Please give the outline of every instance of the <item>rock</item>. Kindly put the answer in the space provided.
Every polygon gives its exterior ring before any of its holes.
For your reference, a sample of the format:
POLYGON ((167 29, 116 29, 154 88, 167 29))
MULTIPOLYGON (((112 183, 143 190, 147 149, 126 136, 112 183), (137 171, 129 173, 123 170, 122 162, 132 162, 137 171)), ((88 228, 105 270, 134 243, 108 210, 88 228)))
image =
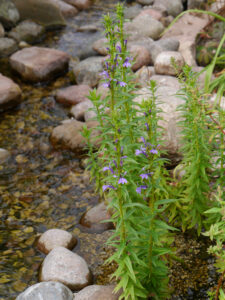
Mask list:
POLYGON ((4 57, 8 56, 17 51, 18 47, 15 41, 16 40, 14 40, 10 38, 3 37, 1 38, 0 39, 0 57, 4 57))
POLYGON ((180 43, 178 42, 180 41, 174 38, 164 38, 162 39, 161 39, 155 42, 156 45, 162 48, 162 51, 178 51, 180 43))
POLYGON ((151 78, 151 76, 155 75, 154 67, 150 66, 151 67, 144 66, 135 73, 136 77, 136 82, 140 84, 142 86, 140 87, 145 87, 149 86, 149 82, 151 78))
POLYGON ((183 41, 180 46, 179 51, 182 55, 184 59, 185 63, 191 66, 197 66, 196 61, 196 46, 194 41, 192 41, 186 40, 188 41, 183 41))
POLYGON ((73 294, 66 286, 61 283, 57 282, 53 282, 49 281, 50 282, 46 282, 38 283, 36 284, 31 286, 22 293, 15 299, 18 300, 41 300, 39 299, 48 300, 73 300, 73 294))
MULTIPOLYGON (((82 128, 83 130, 84 123, 76 120, 67 120, 69 121, 65 122, 61 125, 60 125, 53 129, 53 131, 51 135, 51 142, 52 142, 54 146, 56 146, 69 149, 78 154, 84 153, 86 145, 86 142, 84 138, 81 134, 82 128)), ((98 123, 94 121, 90 121, 86 123, 86 124, 89 129, 92 128, 94 129, 98 123)), ((97 135, 98 137, 98 133, 95 129, 92 133, 91 135, 91 139, 96 137, 97 135)), ((93 141, 94 144, 97 148, 98 144, 96 141, 95 141, 93 141)))
POLYGON ((40 281, 55 281, 60 282, 64 284, 72 290, 79 290, 85 287, 91 283, 92 277, 89 269, 84 259, 80 256, 63 247, 56 247, 47 255, 42 264, 40 275, 40 281))
POLYGON ((14 28, 8 33, 8 36, 16 40, 17 42, 24 41, 31 44, 40 42, 44 36, 45 31, 43 26, 39 25, 38 24, 34 22, 29 20, 26 20, 22 22, 14 28))
POLYGON ((159 39, 161 33, 163 32, 164 28, 162 24, 158 21, 148 15, 141 15, 143 16, 138 16, 135 18, 130 22, 125 23, 124 28, 126 33, 131 35, 131 39, 133 40, 137 40, 137 37, 141 38, 141 36, 145 37, 149 37, 155 40, 159 39))
POLYGON ((145 9, 140 12, 138 16, 148 15, 155 19, 156 20, 160 21, 163 16, 162 12, 161 12, 158 10, 151 8, 147 8, 149 9, 145 9))
POLYGON ((135 59, 135 63, 132 66, 132 70, 135 71, 139 69, 143 66, 148 65, 151 63, 151 58, 149 52, 145 47, 137 45, 132 45, 129 50, 130 50, 131 56, 135 59))
POLYGON ((0 3, 0 21, 6 29, 9 29, 16 25, 16 24, 19 20, 20 16, 18 11, 16 7, 12 1, 10 0, 1 0, 0 3))
POLYGON ((44 25, 49 29, 51 29, 61 27, 66 25, 65 21, 62 15, 61 11, 58 6, 57 6, 52 2, 48 0, 25 0, 27 1, 21 0, 14 0, 14 2, 20 14, 21 20, 31 19, 32 20, 36 22, 44 25))
POLYGON ((5 32, 4 29, 4 28, 0 22, 0 38, 4 37, 5 32))
POLYGON ((165 26, 163 27, 167 27, 171 24, 174 19, 175 18, 171 16, 167 16, 160 19, 161 23, 165 26))
POLYGON ((120 295, 120 293, 118 293, 114 294, 113 291, 115 287, 116 286, 111 285, 107 286, 99 285, 93 285, 86 287, 79 292, 74 294, 74 300, 118 300, 120 295))
MULTIPOLYGON (((157 84, 157 91, 156 95, 159 109, 161 109, 160 116, 162 118, 159 122, 159 124, 162 128, 163 138, 163 145, 168 153, 176 157, 179 152, 181 144, 180 133, 180 128, 178 125, 178 121, 180 121, 180 112, 176 111, 179 105, 183 104, 183 100, 175 95, 179 91, 180 85, 178 79, 174 77, 170 76, 165 76, 155 75, 151 77, 151 80, 155 80, 157 84)), ((139 96, 137 96, 134 101, 141 103, 143 100, 147 100, 151 95, 148 88, 143 88, 137 91, 139 96)))
POLYGON ((56 94, 56 101, 63 104, 68 105, 75 105, 88 99, 89 93, 91 90, 90 86, 86 85, 74 85, 72 86, 71 86, 58 90, 56 94))
POLYGON ((204 9, 206 8, 207 0, 188 0, 187 3, 188 9, 193 9, 197 8, 198 9, 204 9))
POLYGON ((100 30, 100 27, 99 26, 90 24, 91 25, 84 25, 77 28, 77 31, 80 32, 92 32, 92 33, 96 32, 100 30))
POLYGON ((112 222, 102 223, 100 222, 108 220, 112 217, 111 216, 108 211, 106 206, 105 203, 102 202, 89 210, 83 215, 80 221, 80 224, 84 226, 92 229, 99 232, 100 231, 101 232, 114 228, 113 224, 112 222))
POLYGON ((105 87, 101 84, 100 84, 97 89, 97 95, 100 95, 100 98, 101 100, 106 98, 107 95, 109 95, 109 88, 107 87, 105 87))
POLYGON ((76 120, 80 121, 84 121, 85 120, 84 116, 87 111, 91 108, 93 107, 93 105, 92 101, 88 100, 84 101, 76 105, 72 106, 71 111, 70 109, 70 113, 76 120))
POLYGON ((60 10, 63 16, 67 18, 68 17, 72 17, 76 15, 77 15, 78 11, 74 6, 70 5, 67 3, 61 0, 47 0, 49 1, 56 5, 60 10))
POLYGON ((78 9, 81 10, 89 8, 91 4, 90 0, 63 0, 68 3, 69 3, 69 4, 74 6, 78 9))
POLYGON ((33 82, 37 82, 44 81, 48 80, 57 75, 58 75, 68 69, 69 56, 65 53, 58 50, 40 47, 31 47, 29 48, 25 48, 17 52, 10 57, 10 64, 12 68, 16 71, 26 80, 33 82))
POLYGON ((103 65, 102 67, 103 58, 98 56, 93 56, 95 57, 90 57, 80 62, 76 65, 74 66, 73 71, 75 75, 77 84, 85 84, 89 85, 93 87, 97 86, 98 82, 100 81, 101 77, 99 74, 103 71, 103 65))
POLYGON ((106 44, 107 43, 107 39, 106 38, 102 38, 98 40, 93 43, 92 46, 93 50, 94 50, 99 54, 104 56, 108 55, 108 52, 106 44))
POLYGON ((175 17, 180 14, 183 10, 183 5, 181 0, 155 0, 154 5, 162 5, 166 7, 168 14, 169 15, 173 15, 171 16, 175 17))
POLYGON ((125 19, 132 19, 136 17, 142 10, 142 9, 141 5, 137 4, 130 6, 126 6, 124 10, 124 15, 125 19))
POLYGON ((154 0, 138 0, 137 2, 142 5, 152 5, 154 2, 154 0))
POLYGON ((22 49, 27 48, 32 46, 27 43, 23 41, 21 41, 18 45, 20 49, 22 49))
POLYGON ((86 110, 84 114, 84 121, 86 122, 90 121, 94 120, 93 121, 97 119, 97 115, 95 111, 91 110, 86 110))
POLYGON ((179 72, 181 70, 184 65, 184 60, 182 56, 179 52, 171 51, 166 51, 161 53, 156 57, 155 66, 154 64, 156 74, 169 75, 176 75, 177 71, 176 71, 171 63, 171 59, 174 59, 174 61, 179 72))
POLYGON ((0 148, 0 164, 2 164, 7 161, 10 156, 10 152, 2 148, 0 148))
POLYGON ((46 254, 47 254, 52 250, 55 248, 60 246, 69 249, 73 249, 75 246, 77 242, 76 238, 73 235, 66 231, 59 229, 50 229, 43 233, 39 239, 37 245, 38 249, 42 252, 46 254))
POLYGON ((13 106, 18 104, 21 100, 21 95, 22 93, 20 87, 16 84, 9 78, 6 77, 1 74, 0 75, 0 110, 6 109, 13 106))

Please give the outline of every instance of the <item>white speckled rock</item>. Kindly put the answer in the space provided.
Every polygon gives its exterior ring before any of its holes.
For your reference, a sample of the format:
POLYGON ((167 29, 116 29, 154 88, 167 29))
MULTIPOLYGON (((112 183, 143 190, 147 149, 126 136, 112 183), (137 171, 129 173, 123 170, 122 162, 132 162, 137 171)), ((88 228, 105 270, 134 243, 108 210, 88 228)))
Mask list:
POLYGON ((0 73, 0 110, 16 105, 21 101, 21 92, 22 94, 20 87, 9 78, 4 76, 0 73))
POLYGON ((184 60, 182 56, 179 52, 173 51, 163 51, 165 52, 161 52, 156 58, 155 64, 154 65, 156 74, 167 75, 176 75, 176 72, 172 64, 171 63, 171 59, 173 58, 179 70, 183 67, 184 63, 184 60))
POLYGON ((16 52, 10 58, 10 64, 12 68, 16 71, 25 79, 33 82, 37 82, 47 80, 67 69, 69 60, 69 55, 66 53, 58 50, 41 47, 29 47, 31 48, 26 48, 16 52))
POLYGON ((79 290, 85 287, 90 284, 92 280, 92 276, 85 260, 80 256, 63 247, 57 247, 52 250, 46 257, 43 262, 40 275, 40 281, 55 281, 60 282, 64 284, 72 290, 79 290))
POLYGON ((115 287, 116 286, 111 285, 107 286, 97 285, 92 285, 85 288, 79 292, 74 294, 74 300, 118 300, 120 295, 120 293, 118 293, 114 294, 113 291, 115 287))
POLYGON ((46 254, 47 254, 53 249, 60 246, 65 248, 70 249, 74 248, 77 242, 76 238, 73 235, 66 231, 59 229, 51 229, 42 234, 38 241, 37 246, 39 250, 46 254))
POLYGON ((73 294, 66 286, 61 283, 57 282, 43 282, 31 286, 28 288, 15 299, 18 300, 41 300, 39 299, 46 300, 73 300, 73 294))
POLYGON ((76 105, 72 106, 71 111, 70 109, 70 113, 76 120, 80 121, 84 121, 84 117, 85 113, 86 112, 91 108, 93 107, 93 103, 89 100, 85 100, 87 101, 84 101, 76 105))
POLYGON ((6 160, 7 162, 7 160, 10 156, 10 152, 7 150, 0 148, 0 164, 4 163, 6 160))

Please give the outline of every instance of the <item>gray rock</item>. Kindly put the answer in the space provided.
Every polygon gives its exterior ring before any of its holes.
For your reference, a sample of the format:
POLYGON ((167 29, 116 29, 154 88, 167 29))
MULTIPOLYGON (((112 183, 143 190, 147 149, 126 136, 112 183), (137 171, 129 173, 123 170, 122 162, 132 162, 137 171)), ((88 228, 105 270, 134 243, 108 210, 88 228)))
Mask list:
POLYGON ((125 7, 124 12, 125 19, 132 19, 136 17, 142 10, 142 9, 141 5, 137 4, 134 5, 125 7))
POLYGON ((76 105, 72 106, 71 111, 70 109, 70 113, 76 120, 80 121, 84 121, 85 119, 85 114, 89 109, 93 107, 93 105, 92 101, 88 100, 87 100, 85 101, 84 101, 76 105))
POLYGON ((55 281, 60 282, 64 284, 72 290, 79 290, 85 287, 91 283, 92 277, 89 269, 84 259, 80 256, 63 247, 55 248, 47 255, 42 264, 40 275, 40 281, 55 281))
POLYGON ((16 84, 9 78, 6 77, 1 74, 0 75, 0 110, 3 110, 18 104, 21 100, 21 95, 22 93, 20 87, 16 84))
POLYGON ((2 148, 0 148, 0 164, 2 164, 6 162, 10 156, 10 152, 9 151, 2 148))
POLYGON ((111 285, 107 286, 97 285, 92 285, 85 288, 79 292, 74 294, 74 300, 118 300, 120 295, 120 293, 119 292, 115 294, 113 292, 115 286, 111 285))
POLYGON ((179 40, 178 40, 174 38, 164 38, 162 39, 161 39, 155 42, 156 45, 162 48, 163 51, 178 51, 179 47, 179 40))
POLYGON ((14 2, 20 14, 21 20, 31 19, 36 22, 40 23, 44 25, 48 28, 56 28, 61 27, 66 25, 60 9, 55 4, 48 0, 25 0, 27 1, 21 0, 14 0, 14 2))
POLYGON ((173 16, 174 17, 175 17, 180 14, 183 10, 183 5, 181 0, 155 0, 154 5, 155 6, 160 5, 164 5, 162 6, 166 7, 168 14, 173 16))
POLYGON ((16 24, 19 20, 20 16, 18 11, 16 7, 12 1, 10 0, 1 0, 0 3, 0 21, 6 29, 9 29, 16 25, 16 24))
POLYGON ((67 70, 68 66, 69 58, 68 54, 58 50, 41 47, 31 47, 29 48, 25 48, 17 52, 10 57, 10 64, 12 68, 16 71, 26 80, 33 82, 38 82, 48 80, 62 72, 67 70))
POLYGON ((74 85, 58 90, 56 94, 56 101, 63 104, 68 105, 75 105, 82 102, 86 101, 88 99, 89 93, 91 90, 91 89, 89 85, 74 85))
POLYGON ((74 66, 73 71, 74 72, 77 84, 86 84, 92 87, 98 86, 97 85, 101 78, 99 74, 99 73, 103 71, 103 67, 102 65, 103 61, 103 57, 93 56, 95 57, 90 57, 80 62, 76 65, 74 66))
POLYGON ((5 33, 4 28, 0 22, 0 39, 2 36, 3 38, 5 33))
POLYGON ((52 250, 55 248, 60 246, 69 249, 73 249, 75 246, 77 242, 76 238, 70 233, 66 231, 59 229, 50 229, 43 233, 39 239, 37 243, 37 248, 42 252, 46 254, 47 254, 52 250))
POLYGON ((137 37, 145 37, 149 37, 155 40, 159 39, 160 35, 163 31, 164 27, 161 23, 150 16, 148 15, 141 15, 143 16, 138 16, 131 21, 132 22, 125 23, 125 32, 129 35, 130 35, 132 40, 137 40, 137 37))
POLYGON ((19 24, 8 33, 8 36, 16 40, 17 42, 24 41, 31 44, 37 43, 41 41, 44 36, 45 31, 44 27, 34 22, 29 20, 25 20, 19 24))
POLYGON ((177 71, 180 71, 184 65, 184 60, 182 56, 179 52, 173 51, 163 51, 165 52, 161 52, 157 57, 154 65, 156 74, 167 75, 176 75, 177 71), (171 62, 171 59, 174 59, 175 65, 176 63, 177 70, 175 70, 175 69, 171 62))
POLYGON ((61 283, 57 282, 53 282, 49 281, 50 282, 44 282, 36 284, 31 286, 22 293, 15 299, 18 300, 41 300, 39 299, 46 300, 73 300, 73 294, 66 286, 61 283))
MULTIPOLYGON (((87 145, 85 140, 81 133, 83 129, 84 123, 85 122, 80 122, 76 120, 69 120, 58 126, 54 128, 52 133, 51 136, 51 141, 53 145, 57 147, 69 149, 78 154, 80 154, 84 153, 87 145)), ((95 130, 93 130, 91 135, 91 139, 96 147, 98 146, 98 141, 92 140, 94 138, 100 134, 95 130)), ((98 123, 94 121, 90 121, 86 123, 86 124, 89 129, 95 129, 98 123)))
POLYGON ((152 5, 154 2, 154 0, 138 0, 137 2, 141 4, 142 5, 152 5))
POLYGON ((207 2, 207 0, 189 0, 187 1, 188 3, 188 9, 196 9, 194 8, 201 9, 205 9, 207 2))
POLYGON ((114 227, 112 222, 106 222, 102 223, 100 222, 105 221, 111 218, 111 216, 108 211, 106 206, 105 203, 100 203, 89 210, 83 215, 80 221, 81 225, 90 228, 99 232, 99 231, 102 232, 113 228, 114 227))
POLYGON ((14 40, 10 38, 3 37, 1 38, 0 39, 0 57, 6 57, 10 55, 18 50, 18 47, 15 41, 16 40, 14 40))

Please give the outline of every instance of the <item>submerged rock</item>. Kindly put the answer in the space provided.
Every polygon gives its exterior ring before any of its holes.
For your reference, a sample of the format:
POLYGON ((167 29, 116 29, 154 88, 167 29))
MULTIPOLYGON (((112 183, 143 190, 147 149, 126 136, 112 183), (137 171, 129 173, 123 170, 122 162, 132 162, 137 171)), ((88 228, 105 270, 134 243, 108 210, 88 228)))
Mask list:
POLYGON ((75 105, 84 101, 88 100, 88 98, 87 98, 91 89, 89 85, 75 85, 71 86, 58 90, 56 94, 56 98, 57 102, 67 105, 75 105))
POLYGON ((0 110, 6 109, 13 106, 17 105, 21 100, 21 95, 22 93, 20 87, 9 78, 6 77, 1 74, 0 75, 0 110))
POLYGON ((80 256, 63 247, 57 247, 52 250, 46 257, 43 262, 40 274, 40 281, 55 281, 63 283, 67 286, 72 290, 79 290, 85 287, 91 283, 92 277, 89 269, 84 259, 80 256))
POLYGON ((10 156, 10 152, 7 150, 0 148, 0 164, 2 164, 7 161, 10 156))
POLYGON ((27 1, 21 0, 14 0, 14 2, 20 14, 21 19, 24 20, 28 19, 32 19, 32 20, 42 24, 49 28, 61 27, 66 25, 60 9, 54 3, 49 0, 25 0, 27 1))
POLYGON ((1 0, 0 3, 0 21, 6 29, 9 29, 16 25, 16 24, 19 20, 20 16, 18 11, 16 7, 12 1, 10 0, 1 0))
POLYGON ((53 282, 49 281, 50 282, 46 282, 38 283, 36 284, 31 286, 22 293, 15 299, 18 300, 41 300, 39 299, 48 300, 73 300, 73 294, 66 286, 61 283, 57 282, 53 282))
POLYGON ((26 48, 19 51, 14 54, 10 57, 10 64, 12 68, 16 71, 26 80, 33 82, 38 82, 48 80, 57 75, 67 70, 69 61, 69 55, 64 52, 58 50, 40 47, 29 47, 31 48, 26 48))
POLYGON ((115 287, 114 285, 102 286, 104 285, 92 285, 83 289, 79 292, 74 294, 74 300, 118 300, 120 295, 119 291, 115 294, 113 291, 115 287))
POLYGON ((19 24, 9 32, 8 36, 16 40, 17 42, 24 41, 31 44, 40 42, 43 37, 45 32, 44 27, 30 20, 25 20, 19 24))
POLYGON ((1 38, 0 39, 0 57, 6 57, 10 55, 18 50, 18 47, 14 39, 3 37, 1 38))
POLYGON ((40 251, 46 254, 47 254, 52 250, 55 248, 60 246, 69 249, 73 249, 75 246, 77 242, 76 238, 70 233, 64 230, 58 229, 51 229, 42 234, 38 241, 37 246, 40 251))

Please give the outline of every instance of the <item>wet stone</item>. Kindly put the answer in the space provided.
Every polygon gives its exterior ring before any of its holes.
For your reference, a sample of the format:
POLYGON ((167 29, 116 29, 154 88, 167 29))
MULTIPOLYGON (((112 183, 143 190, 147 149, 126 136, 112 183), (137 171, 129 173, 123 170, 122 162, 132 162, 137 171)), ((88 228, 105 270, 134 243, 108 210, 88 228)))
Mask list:
POLYGON ((2 164, 7 161, 10 156, 10 152, 7 150, 0 148, 0 164, 2 164))
POLYGON ((63 283, 73 291, 82 289, 91 283, 92 277, 89 269, 84 259, 80 256, 72 252, 65 248, 61 247, 57 247, 52 250, 46 257, 43 262, 40 274, 40 281, 55 281, 63 283))
POLYGON ((59 246, 69 249, 73 249, 75 246, 77 242, 76 238, 73 235, 66 231, 59 229, 51 229, 42 234, 38 241, 37 246, 40 251, 46 254, 47 254, 53 249, 59 246))
POLYGON ((10 38, 9 38, 4 37, 0 38, 0 57, 6 57, 17 51, 18 47, 15 41, 16 40, 14 40, 10 38))
POLYGON ((96 206, 92 208, 83 215, 81 219, 80 224, 84 226, 92 229, 96 231, 100 231, 102 232, 113 228, 114 227, 112 222, 100 223, 103 221, 105 221, 111 218, 111 216, 108 211, 106 205, 103 203, 101 203, 96 206))
POLYGON ((0 110, 6 109, 13 106, 18 104, 21 100, 21 95, 22 93, 20 87, 9 78, 6 77, 0 74, 0 110))
POLYGON ((156 74, 167 75, 176 75, 176 71, 177 72, 171 63, 171 59, 174 59, 176 66, 180 71, 184 64, 184 60, 182 56, 179 52, 173 51, 163 51, 165 52, 161 52, 156 58, 155 64, 154 65, 156 74))
POLYGON ((115 287, 114 285, 110 285, 106 286, 102 285, 92 285, 85 288, 79 292, 74 294, 74 300, 118 300, 120 295, 120 293, 118 293, 114 294, 113 291, 115 287))
POLYGON ((19 51, 14 54, 10 57, 10 63, 11 67, 21 75, 24 79, 29 81, 36 82, 48 80, 57 75, 67 70, 68 66, 69 58, 68 54, 58 50, 41 47, 29 47, 31 48, 26 48, 19 51))
POLYGON ((68 105, 75 105, 82 102, 86 101, 88 99, 89 93, 91 90, 90 86, 88 85, 72 85, 74 86, 69 86, 69 87, 58 90, 56 94, 56 101, 63 104, 68 105))
POLYGON ((39 299, 48 300, 73 300, 73 294, 66 286, 61 283, 57 282, 43 282, 31 286, 16 298, 16 300, 41 300, 39 299))
POLYGON ((17 42, 24 41, 31 44, 40 42, 44 35, 45 29, 44 31, 44 27, 34 22, 29 20, 25 20, 19 24, 9 32, 8 36, 16 40, 17 42))

